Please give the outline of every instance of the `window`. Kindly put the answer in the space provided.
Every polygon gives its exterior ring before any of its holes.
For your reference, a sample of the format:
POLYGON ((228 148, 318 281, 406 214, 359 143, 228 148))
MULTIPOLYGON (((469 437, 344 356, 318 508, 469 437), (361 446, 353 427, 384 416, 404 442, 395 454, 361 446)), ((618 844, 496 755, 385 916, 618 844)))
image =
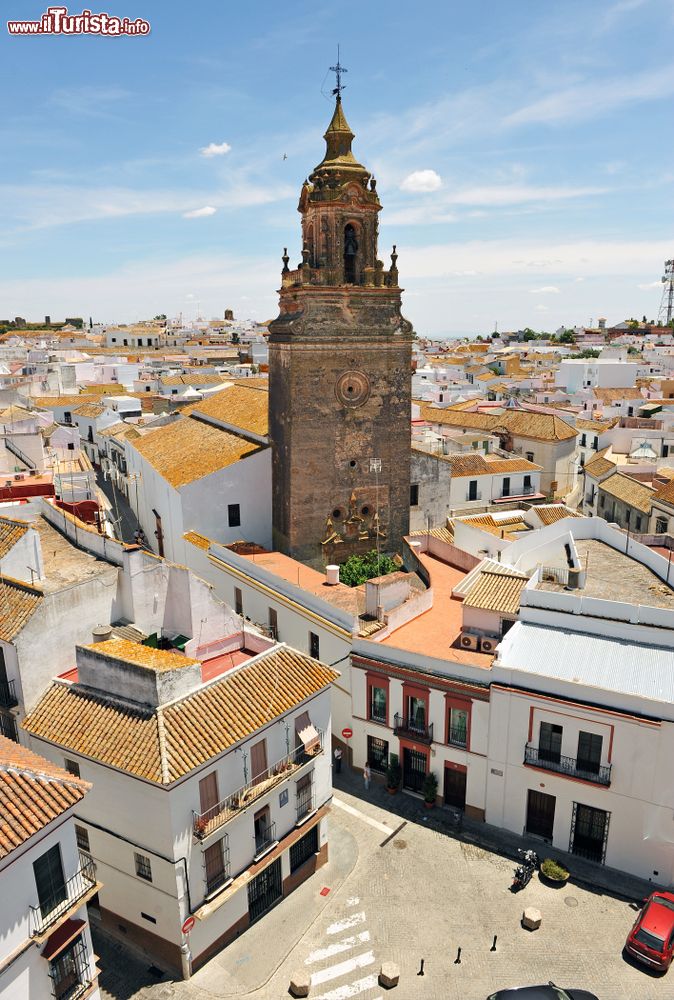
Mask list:
POLYGON ((449 712, 448 743, 462 747, 467 747, 468 725, 469 713, 467 709, 450 706, 449 712))
POLYGON ((561 756, 561 747, 563 727, 545 722, 541 722, 539 733, 539 742, 538 755, 540 760, 559 763, 561 756))
POLYGON ((369 696, 369 719, 376 722, 387 723, 387 688, 377 686, 373 684, 369 687, 370 698, 369 696))
POLYGON ((628 409, 628 417, 634 416, 633 415, 634 410, 633 406, 629 406, 628 409))
POLYGON ((310 772, 296 782, 296 795, 297 817, 298 822, 312 811, 313 807, 312 773, 310 772))
POLYGON ((586 435, 584 432, 581 436, 581 443, 580 441, 581 446, 585 447, 586 445, 586 435))
POLYGON ((264 738, 251 745, 250 751, 251 767, 251 777, 254 784, 266 778, 267 766, 267 756, 266 739, 264 738))
POLYGON ((227 881, 229 875, 229 852, 227 838, 222 838, 204 850, 204 866, 207 896, 216 891, 227 881))
POLYGON ((79 763, 70 759, 65 758, 65 770, 69 773, 76 777, 80 778, 80 768, 79 763))
POLYGON ((531 490, 532 486, 531 481, 531 475, 524 475, 523 487, 525 491, 531 490))
POLYGON ((218 805, 219 799, 217 772, 214 771, 199 781, 200 809, 201 815, 208 813, 218 805))
POLYGON ((318 838, 318 825, 314 825, 312 829, 294 844, 290 848, 290 871, 292 873, 308 861, 311 857, 317 853, 319 849, 318 838))
POLYGON ((272 637, 278 640, 279 635, 278 624, 278 615, 276 609, 272 608, 268 608, 268 626, 272 637))
POLYGON ((80 850, 90 853, 90 848, 89 833, 87 829, 77 824, 75 826, 76 840, 79 851, 80 850))
POLYGON ((240 508, 240 504, 228 504, 228 521, 229 527, 238 527, 241 525, 240 508))
POLYGON ((152 883, 152 875, 150 858, 139 853, 134 853, 136 875, 141 878, 152 883))
POLYGON ((377 737, 367 736, 367 759, 373 772, 385 773, 388 766, 388 742, 377 737))
POLYGON ((477 480, 470 480, 469 482, 468 495, 467 499, 470 501, 478 500, 477 480))
POLYGON ((235 611, 237 615, 243 615, 243 601, 242 592, 240 588, 236 587, 234 589, 234 595, 235 611))
POLYGON ((411 484, 410 489, 410 505, 413 507, 418 506, 419 502, 419 484, 411 484))
POLYGON ((510 477, 504 477, 502 483, 502 496, 506 497, 510 495, 510 477))
POLYGON ((526 460, 533 463, 534 461, 534 453, 532 452, 526 452, 525 455, 526 460))
POLYGON ((663 534, 667 533, 668 527, 668 519, 661 517, 656 518, 655 533, 658 534, 663 534))
POLYGON ((61 856, 60 845, 57 844, 33 863, 34 874, 41 914, 43 918, 47 916, 61 903, 67 899, 67 889, 64 876, 61 856))
POLYGON ((598 450, 598 437, 594 436, 593 440, 593 444, 592 446, 594 450, 598 450))
POLYGON ((635 531, 640 531, 642 526, 642 519, 641 515, 637 515, 636 517, 635 524, 635 531))
POLYGON ((599 772, 601 761, 603 739, 601 735, 580 731, 578 741, 577 764, 577 769, 586 771, 595 774, 599 772))
POLYGON ((70 411, 64 411, 63 418, 63 422, 66 424, 71 424, 72 422, 72 415, 70 411))
POLYGON ((426 704, 425 699, 415 696, 408 696, 407 701, 407 716, 410 729, 415 730, 420 732, 424 732, 426 727, 426 704))
POLYGON ((82 936, 81 935, 53 960, 49 964, 49 973, 53 986, 52 992, 56 1000, 66 1000, 71 997, 79 995, 82 989, 91 983, 91 977, 86 948, 82 936))
POLYGON ((270 821, 270 810, 268 806, 254 814, 254 829, 255 849, 257 854, 270 847, 274 839, 274 825, 270 821))
POLYGON ((662 449, 662 457, 668 457, 669 455, 669 445, 665 444, 663 444, 662 449))
POLYGON ((600 508, 604 508, 605 504, 605 498, 604 494, 600 493, 599 498, 599 506, 600 508))
POLYGON ((320 659, 320 640, 318 635, 310 631, 309 636, 309 646, 310 656, 315 659, 320 659))

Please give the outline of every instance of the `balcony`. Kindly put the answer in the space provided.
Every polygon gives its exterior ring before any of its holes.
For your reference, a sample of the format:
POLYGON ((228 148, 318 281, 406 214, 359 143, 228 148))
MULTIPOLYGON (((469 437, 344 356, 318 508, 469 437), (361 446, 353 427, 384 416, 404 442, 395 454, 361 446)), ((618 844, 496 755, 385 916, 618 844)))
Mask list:
POLYGON ((312 751, 308 751, 302 746, 289 753, 239 789, 203 813, 193 812, 193 835, 201 841, 228 822, 257 799, 268 792, 323 752, 323 733, 319 732, 320 744, 312 751))
POLYGON ((554 754, 548 751, 542 751, 528 744, 525 747, 524 764, 589 782, 608 787, 611 782, 611 765, 601 765, 591 762, 554 754))
POLYGON ((407 718, 396 713, 394 717, 394 735, 402 736, 406 738, 429 744, 433 742, 433 724, 426 725, 413 718, 407 718))
POLYGON ((471 494, 471 491, 467 491, 465 499, 466 502, 473 502, 482 500, 482 491, 477 491, 473 494, 471 494))
POLYGON ((467 747, 467 731, 465 727, 459 728, 450 727, 448 734, 448 743, 454 746, 465 748, 467 747))
POLYGON ((18 704, 15 692, 15 684, 14 680, 0 680, 0 707, 8 709, 15 708, 18 704))
POLYGON ((40 938, 51 927, 68 914, 79 901, 83 901, 87 895, 93 895, 98 887, 96 879, 96 867, 92 859, 80 853, 80 868, 74 875, 60 886, 56 886, 48 897, 37 906, 30 906, 30 929, 31 937, 40 938))
POLYGON ((258 830, 254 835, 255 843, 255 857, 257 858, 269 850, 276 842, 276 825, 273 821, 267 823, 258 830))

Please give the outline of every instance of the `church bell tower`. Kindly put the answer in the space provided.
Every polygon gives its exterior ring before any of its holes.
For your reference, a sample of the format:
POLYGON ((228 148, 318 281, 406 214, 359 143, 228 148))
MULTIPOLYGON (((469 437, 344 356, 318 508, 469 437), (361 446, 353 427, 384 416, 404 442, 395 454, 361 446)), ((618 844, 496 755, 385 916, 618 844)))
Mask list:
POLYGON ((298 209, 302 218, 302 261, 292 270, 284 250, 279 317, 270 324, 269 353, 274 547, 316 568, 377 548, 382 552, 400 552, 402 536, 409 531, 410 471, 411 367, 412 326, 402 315, 395 245, 387 269, 378 257, 378 214, 381 208, 374 177, 355 158, 351 148, 354 136, 343 112, 339 74, 335 110, 325 135, 326 155, 302 186, 298 209))

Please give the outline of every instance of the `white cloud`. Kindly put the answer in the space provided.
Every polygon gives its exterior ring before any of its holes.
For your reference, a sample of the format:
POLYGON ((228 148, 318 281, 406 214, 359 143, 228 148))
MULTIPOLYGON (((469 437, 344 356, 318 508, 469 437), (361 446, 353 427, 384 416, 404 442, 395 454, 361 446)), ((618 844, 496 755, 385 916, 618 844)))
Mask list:
POLYGON ((530 290, 530 294, 541 294, 545 295, 552 294, 560 294, 560 289, 555 286, 543 286, 538 288, 530 290))
POLYGON ((439 174, 435 170, 429 169, 414 171, 404 178, 400 185, 401 190, 416 193, 423 193, 432 192, 438 190, 442 187, 442 180, 439 174))
POLYGON ((648 290, 662 286, 661 280, 656 280, 658 281, 654 281, 647 283, 641 283, 636 286, 641 290, 648 290))
POLYGON ((211 216, 215 214, 217 210, 214 206, 205 206, 204 207, 183 213, 183 217, 187 219, 199 218, 211 216))
POLYGON ((506 116, 501 122, 506 127, 539 123, 555 123, 567 120, 586 120, 606 113, 627 104, 667 98, 674 92, 674 67, 668 66, 655 70, 650 70, 630 76, 626 74, 616 77, 589 80, 583 83, 557 91, 506 116))
POLYGON ((210 158, 227 154, 231 149, 231 145, 226 142, 223 142, 219 144, 211 142, 208 146, 199 149, 201 157, 210 158))

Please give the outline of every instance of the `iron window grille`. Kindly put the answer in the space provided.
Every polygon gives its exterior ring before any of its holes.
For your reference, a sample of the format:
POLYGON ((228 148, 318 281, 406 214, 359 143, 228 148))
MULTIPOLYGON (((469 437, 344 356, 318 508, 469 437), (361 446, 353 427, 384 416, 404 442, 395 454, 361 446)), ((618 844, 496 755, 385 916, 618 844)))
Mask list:
POLYGON ((79 850, 90 854, 90 850, 89 831, 85 828, 76 824, 75 827, 77 845, 79 850))
POLYGON ((228 836, 226 833, 222 838, 204 850, 203 857, 204 876, 207 895, 211 895, 223 886, 230 879, 230 853, 228 836))
POLYGON ((152 882, 151 858, 136 852, 134 854, 136 875, 141 878, 147 881, 152 882))
POLYGON ((380 773, 385 773, 388 766, 388 741, 372 736, 368 736, 367 740, 368 756, 367 758, 372 771, 380 773))
POLYGON ((601 864, 605 863, 610 817, 610 813, 574 802, 570 832, 569 851, 575 855, 601 864))
POLYGON ((290 872, 292 873, 304 864, 317 853, 319 849, 318 838, 318 825, 315 825, 310 831, 290 847, 290 872))
POLYGON ((87 952, 83 938, 80 936, 54 960, 50 962, 49 973, 52 983, 52 996, 57 1000, 73 1000, 82 995, 91 984, 92 980, 87 952))

